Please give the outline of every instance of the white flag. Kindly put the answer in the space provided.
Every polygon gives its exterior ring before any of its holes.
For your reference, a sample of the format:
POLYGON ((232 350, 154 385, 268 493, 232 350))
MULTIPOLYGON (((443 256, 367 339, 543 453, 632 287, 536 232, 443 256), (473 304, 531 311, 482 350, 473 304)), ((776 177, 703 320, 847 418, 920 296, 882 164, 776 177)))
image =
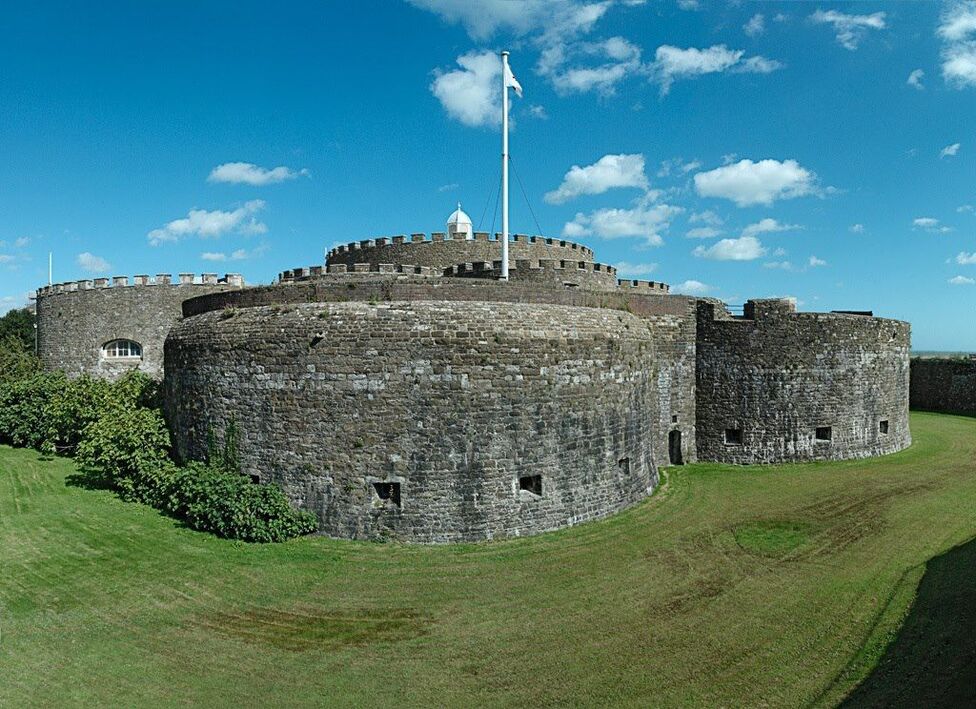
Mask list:
POLYGON ((522 87, 515 77, 510 68, 506 64, 505 69, 505 87, 514 89, 519 98, 522 98, 522 87))

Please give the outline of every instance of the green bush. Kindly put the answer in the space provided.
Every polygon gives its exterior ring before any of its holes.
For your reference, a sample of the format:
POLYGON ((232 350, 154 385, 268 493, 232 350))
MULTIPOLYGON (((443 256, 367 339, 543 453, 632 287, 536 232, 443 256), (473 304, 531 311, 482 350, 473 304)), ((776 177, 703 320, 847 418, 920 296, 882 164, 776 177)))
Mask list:
POLYGON ((127 480, 131 480, 136 474, 154 470, 168 460, 170 444, 169 435, 161 413, 157 410, 145 408, 126 408, 119 406, 112 406, 104 411, 102 415, 85 429, 82 440, 77 449, 76 459, 81 466, 98 471, 107 483, 123 492, 127 480))
POLYGON ((50 402, 67 386, 68 380, 63 374, 34 373, 26 378, 0 383, 0 442, 5 442, 17 446, 44 449, 52 426, 48 418, 50 402))

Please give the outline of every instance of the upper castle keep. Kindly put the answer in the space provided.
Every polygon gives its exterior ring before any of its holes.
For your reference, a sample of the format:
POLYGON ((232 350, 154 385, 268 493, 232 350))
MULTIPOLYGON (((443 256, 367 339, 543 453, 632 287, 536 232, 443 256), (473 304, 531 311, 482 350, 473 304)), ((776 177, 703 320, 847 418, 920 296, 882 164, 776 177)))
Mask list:
POLYGON ((910 328, 907 323, 855 313, 798 313, 790 300, 751 300, 737 316, 718 300, 671 294, 664 283, 618 279, 615 268, 596 262, 591 249, 565 240, 515 235, 509 246, 509 281, 498 280, 500 246, 497 236, 472 230, 455 212, 447 232, 370 239, 331 249, 325 264, 284 271, 273 285, 245 287, 239 277, 184 279, 183 286, 137 276, 134 283, 91 281, 42 288, 37 293, 38 351, 46 367, 110 377, 131 366, 164 375, 165 409, 178 458, 197 459, 233 425, 238 430, 242 471, 258 481, 278 483, 295 504, 317 513, 322 531, 337 537, 453 542, 531 534, 601 517, 641 500, 658 485, 660 466, 695 461, 759 463, 857 458, 895 452, 911 443, 908 417, 910 328))

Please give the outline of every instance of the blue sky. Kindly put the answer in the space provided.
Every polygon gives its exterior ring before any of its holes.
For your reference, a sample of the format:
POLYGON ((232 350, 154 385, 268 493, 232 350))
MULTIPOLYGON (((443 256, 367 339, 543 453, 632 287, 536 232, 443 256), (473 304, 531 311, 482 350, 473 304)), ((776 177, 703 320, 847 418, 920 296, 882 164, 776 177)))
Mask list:
POLYGON ((282 269, 321 263, 324 248, 380 235, 439 230, 459 199, 480 229, 489 230, 500 169, 498 50, 507 48, 525 96, 513 99, 511 140, 516 179, 512 177, 512 231, 565 235, 595 248, 599 259, 633 275, 739 303, 752 296, 795 295, 804 310, 861 309, 912 321, 916 349, 976 349, 976 2, 750 2, 527 0, 370 0, 361 2, 23 3, 0 12, 0 311, 23 304, 26 292, 47 281, 47 252, 54 251, 56 280, 163 272, 242 272, 249 282, 268 282, 282 269))

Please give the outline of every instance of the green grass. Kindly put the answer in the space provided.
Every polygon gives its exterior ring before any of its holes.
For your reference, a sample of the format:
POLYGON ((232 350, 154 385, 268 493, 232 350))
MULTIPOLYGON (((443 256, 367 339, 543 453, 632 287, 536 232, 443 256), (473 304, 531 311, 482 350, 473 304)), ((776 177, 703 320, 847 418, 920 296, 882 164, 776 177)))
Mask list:
MULTIPOLYGON (((149 508, 121 502, 110 494, 65 485, 74 470, 70 460, 41 460, 35 452, 0 448, 0 706, 69 705, 525 705, 573 704, 755 706, 834 705, 885 658, 872 680, 890 688, 899 659, 897 637, 929 560, 976 536, 976 419, 913 413, 914 447, 896 455, 867 461, 745 468, 701 464, 668 470, 667 486, 648 501, 607 520, 532 538, 487 544, 433 547, 343 542, 317 537, 264 546, 231 542, 187 530, 149 508)), ((975 595, 971 572, 940 576, 954 599, 975 595)), ((922 584, 917 611, 930 592, 922 584)))

